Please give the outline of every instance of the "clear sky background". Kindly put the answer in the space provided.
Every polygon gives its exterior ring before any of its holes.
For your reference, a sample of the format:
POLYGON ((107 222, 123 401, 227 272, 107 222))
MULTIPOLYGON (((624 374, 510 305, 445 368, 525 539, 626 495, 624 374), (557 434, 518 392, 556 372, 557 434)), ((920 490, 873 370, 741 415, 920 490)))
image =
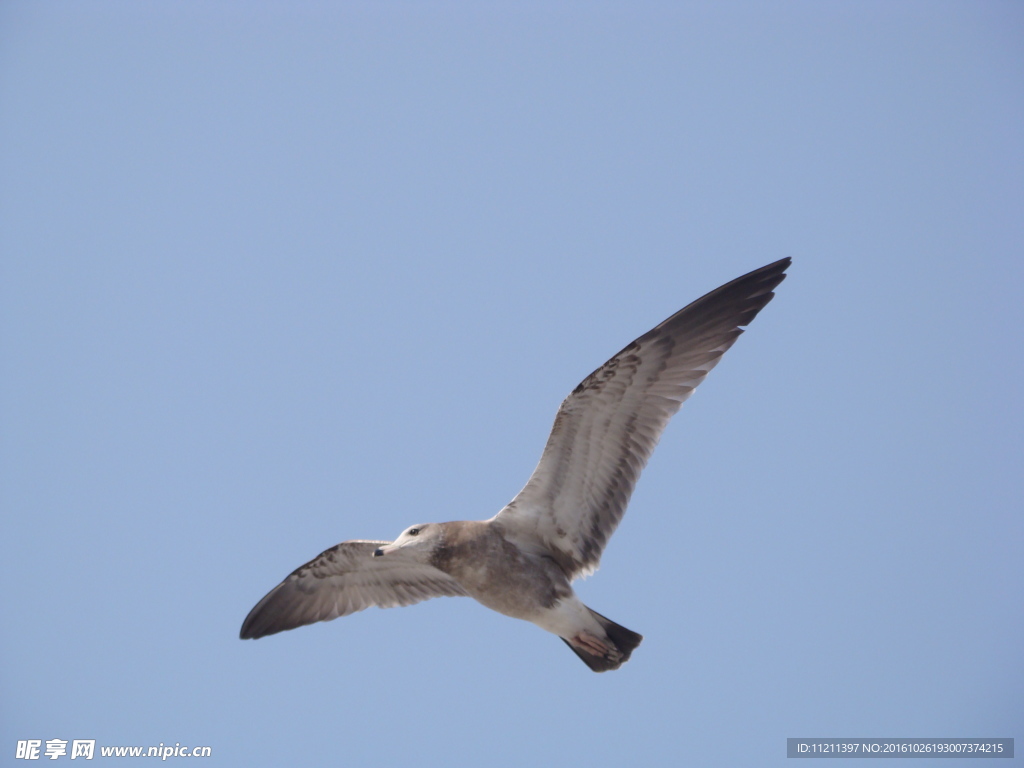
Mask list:
POLYGON ((31 3, 0 3, 0 522, 3 631, 0 635, 0 754, 13 757, 16 739, 92 738, 102 745, 211 745, 213 766, 783 766, 788 736, 967 736, 1024 738, 1024 381, 1024 6, 1015 2, 754 3, 31 3), (589 372, 632 339, 717 285, 786 255, 795 261, 778 294, 670 425, 596 574, 577 586, 587 604, 647 638, 622 670, 596 676, 553 636, 460 598, 365 613, 252 642, 236 638, 247 610, 292 569, 344 538, 391 538, 413 522, 489 518, 518 491, 535 465, 560 400, 589 372))

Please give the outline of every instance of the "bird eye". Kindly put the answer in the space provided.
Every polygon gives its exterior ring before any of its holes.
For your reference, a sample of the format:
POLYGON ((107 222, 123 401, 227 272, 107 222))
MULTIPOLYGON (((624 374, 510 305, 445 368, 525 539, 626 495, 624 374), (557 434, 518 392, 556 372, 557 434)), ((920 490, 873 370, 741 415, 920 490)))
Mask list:
POLYGON ((413 529, 409 529, 408 534, 411 536, 415 536, 419 534, 421 529, 417 528, 411 528, 413 529))

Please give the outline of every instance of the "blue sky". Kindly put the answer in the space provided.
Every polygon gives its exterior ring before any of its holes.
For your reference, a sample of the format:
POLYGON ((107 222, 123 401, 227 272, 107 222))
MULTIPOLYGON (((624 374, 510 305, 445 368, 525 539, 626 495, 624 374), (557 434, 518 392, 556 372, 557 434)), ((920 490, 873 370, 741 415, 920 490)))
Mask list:
POLYGON ((4 3, 0 8, 0 486, 4 631, 0 640, 0 753, 13 754, 17 739, 96 739, 102 745, 211 745, 210 765, 784 765, 787 736, 1024 736, 1022 290, 1024 271, 1024 7, 1012 2, 502 4, 4 3), (588 373, 633 338, 718 284, 786 255, 795 261, 778 294, 670 425, 596 574, 576 586, 588 605, 646 637, 622 670, 595 676, 554 637, 460 598, 362 614, 252 642, 236 639, 247 610, 293 568, 344 538, 391 538, 413 522, 490 517, 521 488, 538 458, 559 401, 588 373))

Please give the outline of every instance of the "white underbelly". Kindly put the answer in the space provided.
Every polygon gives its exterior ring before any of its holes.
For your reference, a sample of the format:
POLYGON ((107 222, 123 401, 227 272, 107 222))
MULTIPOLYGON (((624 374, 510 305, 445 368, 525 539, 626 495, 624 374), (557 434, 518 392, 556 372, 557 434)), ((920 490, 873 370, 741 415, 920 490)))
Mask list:
POLYGON ((604 632, 588 608, 574 594, 560 600, 551 608, 545 610, 536 617, 529 620, 540 628, 564 638, 571 638, 585 630, 599 637, 603 636, 604 632))

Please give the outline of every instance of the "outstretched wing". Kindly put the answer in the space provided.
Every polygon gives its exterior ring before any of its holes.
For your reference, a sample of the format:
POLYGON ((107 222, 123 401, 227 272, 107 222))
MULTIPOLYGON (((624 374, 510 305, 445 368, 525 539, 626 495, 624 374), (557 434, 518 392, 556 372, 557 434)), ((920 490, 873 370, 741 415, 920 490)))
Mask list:
POLYGON ((262 599, 250 612, 243 623, 240 633, 241 639, 258 638, 300 626, 344 616, 375 605, 383 608, 410 605, 433 597, 466 595, 463 589, 452 577, 429 565, 404 561, 399 557, 373 557, 374 549, 392 542, 354 540, 338 544, 296 570, 262 599))
POLYGON ((573 577, 595 570, 606 543, 620 521, 639 476, 669 420, 741 334, 742 330, 774 296, 773 289, 784 279, 789 257, 737 278, 697 300, 633 342, 582 381, 560 407, 540 462, 523 490, 495 518, 515 539, 541 546, 573 577))

